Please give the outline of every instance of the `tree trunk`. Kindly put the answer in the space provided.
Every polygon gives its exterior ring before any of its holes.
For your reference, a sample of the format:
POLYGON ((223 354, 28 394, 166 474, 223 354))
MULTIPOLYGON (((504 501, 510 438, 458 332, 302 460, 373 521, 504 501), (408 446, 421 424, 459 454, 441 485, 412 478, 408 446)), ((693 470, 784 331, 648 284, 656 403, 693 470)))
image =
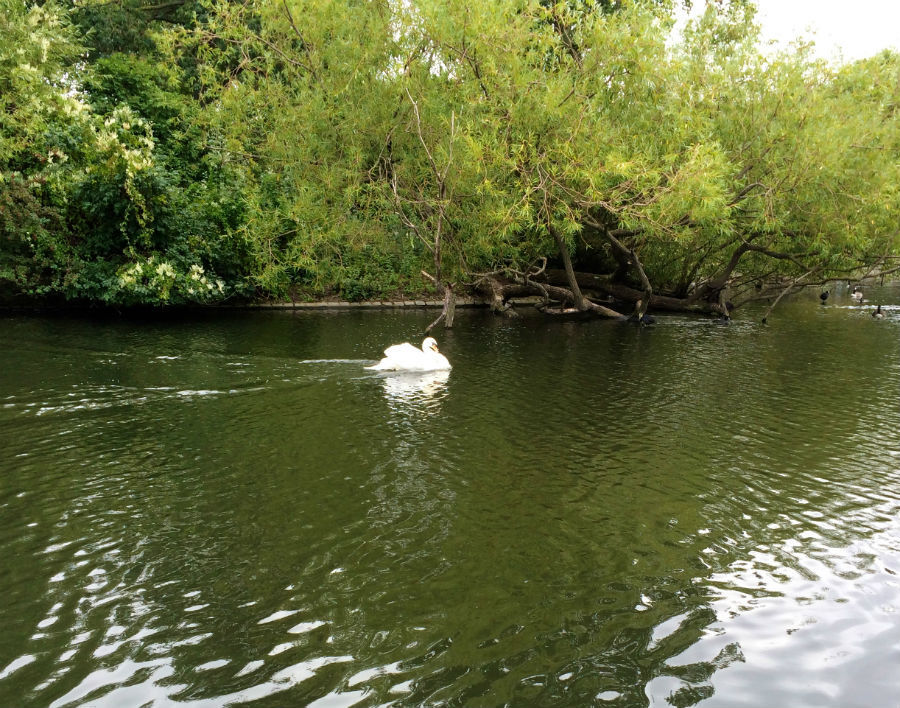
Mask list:
POLYGON ((582 308, 575 307, 576 297, 570 288, 534 282, 511 282, 502 280, 496 274, 483 276, 475 285, 475 290, 491 297, 491 310, 507 316, 517 316, 508 306, 508 300, 513 297, 540 296, 544 301, 544 312, 549 314, 592 313, 599 316, 616 319, 623 319, 623 314, 592 302, 581 294, 582 308), (548 298, 560 304, 557 308, 546 306, 548 298), (567 304, 573 306, 567 308, 567 304))
POLYGON ((421 272, 423 276, 432 281, 439 293, 443 295, 443 305, 441 313, 426 329, 425 332, 429 332, 442 321, 444 322, 444 328, 448 329, 452 328, 455 314, 456 299, 452 283, 443 284, 424 270, 421 272))
POLYGON ((568 249, 561 235, 556 229, 550 226, 550 230, 556 241, 564 266, 569 288, 570 288, 574 301, 575 307, 582 311, 588 309, 583 295, 579 287, 568 249))
POLYGON ((444 316, 444 325, 446 329, 452 328, 455 315, 456 298, 451 284, 448 283, 445 288, 444 295, 444 304, 442 312, 444 316))
MULTIPOLYGON (((634 303, 645 298, 645 293, 627 285, 613 282, 609 276, 580 272, 575 272, 576 280, 582 288, 598 291, 610 296, 621 302, 634 303)), ((720 311, 713 303, 687 298, 682 298, 671 296, 652 294, 648 299, 648 309, 675 312, 684 312, 702 314, 716 314, 720 311)), ((547 282, 553 284, 566 284, 568 279, 566 273, 558 269, 548 269, 545 274, 547 282)))

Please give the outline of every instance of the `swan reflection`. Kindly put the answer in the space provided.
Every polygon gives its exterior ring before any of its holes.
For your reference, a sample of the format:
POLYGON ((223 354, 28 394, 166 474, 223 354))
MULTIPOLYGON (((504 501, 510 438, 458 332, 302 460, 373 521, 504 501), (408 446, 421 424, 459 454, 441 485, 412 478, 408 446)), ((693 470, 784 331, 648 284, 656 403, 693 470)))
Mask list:
POLYGON ((424 403, 439 400, 445 393, 450 372, 446 370, 423 372, 398 372, 386 374, 382 377, 385 395, 389 403, 395 404, 424 403))

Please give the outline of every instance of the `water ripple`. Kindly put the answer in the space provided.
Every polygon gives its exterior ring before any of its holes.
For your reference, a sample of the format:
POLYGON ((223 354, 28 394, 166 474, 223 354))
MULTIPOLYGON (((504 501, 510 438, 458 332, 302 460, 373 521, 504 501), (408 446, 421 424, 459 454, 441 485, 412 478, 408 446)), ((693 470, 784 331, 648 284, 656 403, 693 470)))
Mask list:
POLYGON ((227 318, 188 325, 0 320, 8 347, 0 356, 0 537, 3 639, 0 643, 0 704, 34 706, 299 705, 324 706, 515 705, 881 705, 897 694, 895 621, 900 599, 900 410, 895 403, 900 364, 893 319, 876 322, 860 311, 797 301, 765 327, 751 316, 727 326, 695 318, 663 317, 645 329, 604 322, 563 323, 527 316, 513 322, 464 313, 440 342, 455 368, 438 376, 379 375, 363 370, 373 354, 427 324, 425 313, 227 318))

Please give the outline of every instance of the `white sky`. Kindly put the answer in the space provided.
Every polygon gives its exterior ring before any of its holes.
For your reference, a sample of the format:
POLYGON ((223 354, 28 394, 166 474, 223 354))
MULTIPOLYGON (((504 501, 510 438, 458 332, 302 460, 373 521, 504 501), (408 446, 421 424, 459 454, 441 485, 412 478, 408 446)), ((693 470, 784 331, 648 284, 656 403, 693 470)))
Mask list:
MULTIPOLYGON (((818 55, 828 59, 837 59, 839 48, 845 61, 850 61, 874 55, 886 48, 900 49, 900 0, 755 0, 759 11, 756 19, 762 27, 764 38, 786 43, 801 36, 815 40, 818 55)), ((704 4, 695 2, 695 6, 704 4)))

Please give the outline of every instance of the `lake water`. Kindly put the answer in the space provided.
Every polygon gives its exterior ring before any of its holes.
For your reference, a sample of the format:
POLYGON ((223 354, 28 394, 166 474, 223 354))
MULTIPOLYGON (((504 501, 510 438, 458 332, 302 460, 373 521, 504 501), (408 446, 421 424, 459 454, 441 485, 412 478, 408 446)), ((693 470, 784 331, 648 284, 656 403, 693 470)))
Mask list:
POLYGON ((547 706, 864 707, 897 705, 900 684, 900 289, 868 288, 867 302, 855 307, 842 289, 822 308, 813 295, 780 305, 766 326, 742 310, 730 326, 690 317, 663 317, 647 328, 602 321, 504 320, 480 311, 459 311, 455 329, 436 334, 454 368, 448 375, 386 376, 363 370, 389 343, 419 339, 433 311, 258 312, 157 318, 0 317, 0 706, 203 706, 547 706), (868 316, 876 300, 888 306, 884 321, 868 316))

